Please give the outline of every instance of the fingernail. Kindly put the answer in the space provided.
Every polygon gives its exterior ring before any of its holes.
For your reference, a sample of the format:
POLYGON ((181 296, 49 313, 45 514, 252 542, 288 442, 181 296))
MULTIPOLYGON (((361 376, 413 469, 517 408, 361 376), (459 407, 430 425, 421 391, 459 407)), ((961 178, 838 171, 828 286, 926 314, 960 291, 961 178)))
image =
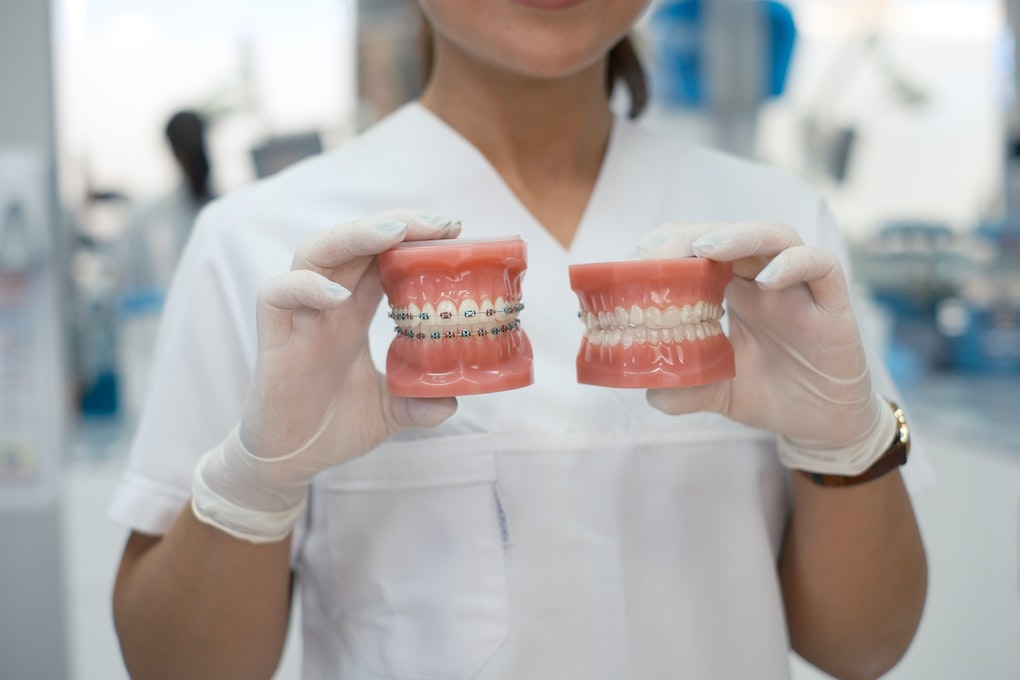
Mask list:
POLYGON ((405 222, 393 219, 384 219, 376 222, 375 227, 379 232, 388 235, 395 235, 405 230, 407 226, 405 222))
POLYGON ((329 295, 336 300, 341 301, 348 299, 351 295, 351 292, 343 286, 335 282, 331 281, 326 284, 326 289, 329 295))
POLYGON ((443 237, 454 237, 459 236, 462 228, 461 222, 458 220, 448 221, 445 229, 444 229, 438 234, 443 237))
POLYGON ((718 251, 722 244, 722 240, 718 233, 710 233, 702 236, 692 242, 691 246, 693 251, 699 255, 706 255, 714 251, 718 251))
POLYGON ((423 211, 418 214, 419 219, 430 226, 435 228, 439 228, 444 226, 448 226, 459 222, 458 220, 452 219, 448 216, 438 211, 423 211))
POLYGON ((767 286, 774 284, 776 282, 779 273, 777 267, 775 267, 770 263, 764 267, 755 278, 755 282, 760 285, 767 286))
POLYGON ((661 401, 663 396, 661 391, 656 389, 650 389, 646 391, 646 401, 651 407, 661 411, 662 409, 661 401))

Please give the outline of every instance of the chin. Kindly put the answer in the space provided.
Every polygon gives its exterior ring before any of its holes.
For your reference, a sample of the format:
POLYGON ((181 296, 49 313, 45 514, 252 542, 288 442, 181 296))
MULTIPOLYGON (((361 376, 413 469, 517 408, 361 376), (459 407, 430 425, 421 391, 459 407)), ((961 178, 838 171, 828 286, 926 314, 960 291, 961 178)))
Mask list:
POLYGON ((438 51, 451 46, 450 57, 494 66, 508 73, 537 78, 557 78, 578 74, 602 60, 612 47, 629 32, 647 3, 643 0, 586 0, 564 4, 553 0, 491 0, 485 3, 466 3, 461 0, 423 0, 421 5, 436 37, 438 51))

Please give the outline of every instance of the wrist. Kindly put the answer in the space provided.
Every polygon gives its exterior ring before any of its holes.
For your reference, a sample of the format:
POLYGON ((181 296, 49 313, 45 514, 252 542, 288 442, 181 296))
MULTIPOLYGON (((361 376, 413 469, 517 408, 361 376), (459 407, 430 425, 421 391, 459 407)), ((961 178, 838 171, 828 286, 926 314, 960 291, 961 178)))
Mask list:
POLYGON ((897 428, 892 440, 886 450, 863 472, 850 476, 815 473, 797 471, 816 485, 826 487, 842 487, 853 486, 877 479, 903 465, 907 462, 910 449, 910 436, 904 413, 894 402, 888 402, 894 415, 897 428))
POLYGON ((205 454, 200 460, 194 475, 192 489, 192 510, 197 519, 240 539, 255 543, 267 543, 281 540, 286 537, 303 514, 307 503, 308 482, 292 478, 286 472, 285 461, 261 458, 249 452, 242 444, 236 427, 224 441, 205 454))
POLYGON ((889 454, 901 436, 906 437, 906 425, 898 406, 880 397, 875 396, 875 418, 864 437, 854 444, 840 447, 809 446, 785 436, 779 436, 778 449, 781 462, 788 468, 812 474, 841 476, 851 478, 864 474, 889 454))

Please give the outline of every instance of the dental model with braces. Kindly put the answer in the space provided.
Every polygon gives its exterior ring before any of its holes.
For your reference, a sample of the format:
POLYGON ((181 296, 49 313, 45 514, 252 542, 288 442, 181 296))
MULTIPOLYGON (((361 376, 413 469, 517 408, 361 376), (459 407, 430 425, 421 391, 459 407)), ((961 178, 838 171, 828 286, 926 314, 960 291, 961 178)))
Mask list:
POLYGON ((431 397, 477 394, 519 388, 532 383, 532 348, 518 318, 524 307, 521 298, 521 282, 526 266, 526 247, 519 238, 488 240, 458 240, 402 243, 379 256, 382 285, 390 304, 389 318, 393 319, 395 335, 387 354, 386 376, 389 392, 400 396, 431 397))
POLYGON ((732 278, 732 265, 701 258, 686 258, 671 260, 645 260, 574 265, 570 267, 571 286, 578 297, 581 309, 578 315, 585 329, 576 361, 578 381, 587 384, 615 387, 658 388, 692 386, 730 379, 736 374, 733 350, 721 327, 725 287, 732 278))
POLYGON ((520 323, 517 317, 524 307, 519 301, 507 302, 499 296, 495 303, 486 298, 480 304, 469 298, 461 301, 459 306, 450 300, 443 300, 435 304, 426 301, 421 307, 412 302, 406 307, 392 307, 388 316, 396 322, 395 331, 398 335, 419 340, 435 340, 478 337, 497 337, 501 334, 518 330, 520 323))

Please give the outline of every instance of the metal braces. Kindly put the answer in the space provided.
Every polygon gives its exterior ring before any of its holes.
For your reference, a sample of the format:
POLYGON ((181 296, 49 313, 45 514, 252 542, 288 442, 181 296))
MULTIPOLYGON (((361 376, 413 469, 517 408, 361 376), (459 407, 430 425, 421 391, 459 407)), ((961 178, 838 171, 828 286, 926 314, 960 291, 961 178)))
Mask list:
POLYGON ((520 321, 516 320, 511 323, 489 328, 467 329, 460 329, 434 330, 426 332, 420 330, 406 329, 395 325, 394 330, 397 335, 410 339, 423 340, 437 340, 478 337, 497 336, 518 330, 520 326, 520 321))
MULTIPOLYGON (((463 314, 446 311, 434 314, 435 318, 446 320, 454 319, 454 316, 470 319, 474 318, 479 315, 487 317, 494 317, 497 313, 498 309, 490 307, 483 310, 467 310, 463 314)), ((396 321, 409 321, 415 318, 424 321, 428 321, 434 316, 427 312, 421 312, 415 315, 410 313, 404 308, 392 308, 387 316, 396 321)), ((502 309, 503 313, 509 316, 514 313, 518 314, 525 309, 522 303, 506 304, 502 309)))

